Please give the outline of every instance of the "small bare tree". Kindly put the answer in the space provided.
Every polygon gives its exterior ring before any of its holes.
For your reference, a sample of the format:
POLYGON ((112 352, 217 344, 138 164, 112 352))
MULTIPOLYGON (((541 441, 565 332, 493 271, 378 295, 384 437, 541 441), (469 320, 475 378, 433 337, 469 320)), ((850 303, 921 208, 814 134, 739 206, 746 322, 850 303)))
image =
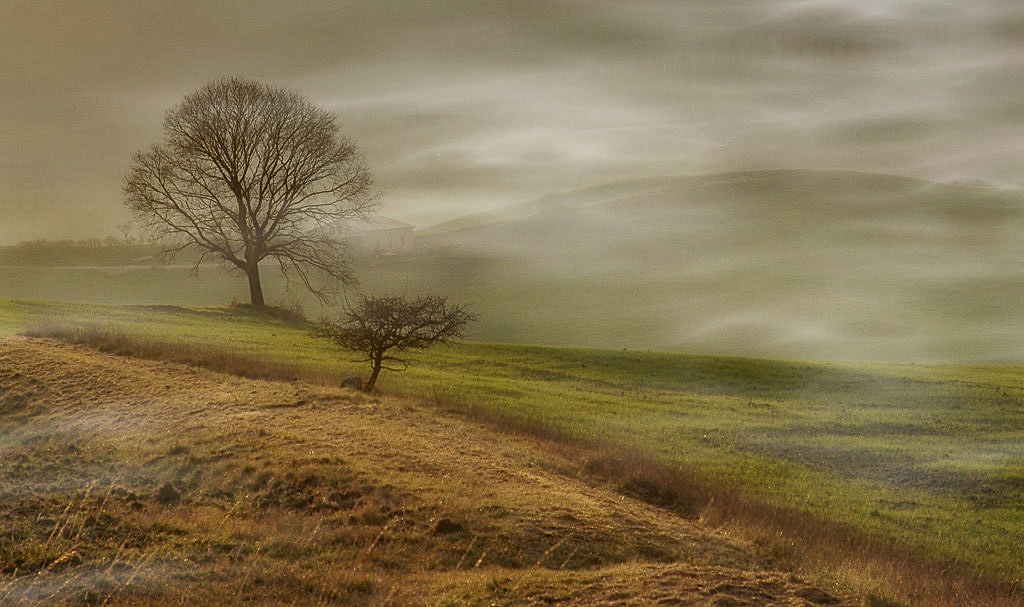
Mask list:
POLYGON ((369 296, 359 295, 354 303, 347 304, 341 322, 322 322, 314 328, 314 335, 331 340, 343 349, 364 355, 357 361, 370 363, 371 373, 363 388, 367 392, 372 390, 382 370, 402 371, 407 368, 406 361, 394 354, 414 350, 425 349, 435 344, 449 343, 462 337, 465 326, 478 318, 463 306, 448 304, 445 298, 436 296, 419 297, 412 301, 403 296, 369 296))
POLYGON ((350 284, 353 280, 345 248, 329 234, 328 226, 373 213, 378 200, 370 193, 372 178, 354 142, 340 134, 335 115, 316 107, 298 93, 243 79, 228 78, 215 81, 185 97, 182 103, 167 112, 163 122, 164 142, 134 154, 124 187, 126 202, 142 226, 155 238, 170 239, 169 255, 190 247, 201 253, 195 268, 210 255, 242 271, 248 278, 252 305, 264 305, 259 263, 269 258, 276 260, 286 277, 294 273, 321 301, 328 300, 334 291, 331 279, 350 284), (310 273, 321 273, 327 281, 315 281, 310 273))

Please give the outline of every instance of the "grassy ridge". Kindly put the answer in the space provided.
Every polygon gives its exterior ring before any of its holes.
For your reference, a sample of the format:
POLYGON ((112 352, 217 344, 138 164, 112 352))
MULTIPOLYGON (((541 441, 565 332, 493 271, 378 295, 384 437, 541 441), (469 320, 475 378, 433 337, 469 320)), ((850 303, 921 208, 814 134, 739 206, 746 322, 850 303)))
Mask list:
POLYGON ((114 356, 62 344, 13 338, 0 347, 0 382, 4 407, 0 420, 0 531, 0 603, 6 607, 163 606, 433 606, 608 605, 627 597, 635 604, 707 603, 737 604, 737 597, 755 596, 773 604, 796 604, 800 597, 836 597, 842 607, 860 607, 861 602, 826 581, 827 592, 798 577, 770 569, 749 545, 575 475, 573 462, 531 439, 509 435, 408 399, 359 393, 301 382, 251 380, 187 366, 114 356))
MULTIPOLYGON (((1017 586, 1024 575, 1024 445, 1024 370, 1011 367, 829 364, 699 356, 467 343, 460 348, 435 350, 415 360, 406 374, 384 376, 383 388, 510 423, 528 425, 588 445, 611 445, 674 469, 681 467, 699 474, 705 486, 733 487, 757 503, 810 516, 877 539, 881 544, 910 546, 916 554, 937 555, 938 562, 965 564, 966 568, 1017 586)), ((330 378, 361 371, 327 344, 310 340, 304 323, 288 318, 270 319, 247 310, 83 306, 8 301, 0 306, 0 324, 6 332, 27 324, 52 330, 92 326, 93 338, 129 352, 140 344, 168 344, 179 353, 221 352, 236 372, 261 374, 245 362, 259 360, 284 373, 330 378)))

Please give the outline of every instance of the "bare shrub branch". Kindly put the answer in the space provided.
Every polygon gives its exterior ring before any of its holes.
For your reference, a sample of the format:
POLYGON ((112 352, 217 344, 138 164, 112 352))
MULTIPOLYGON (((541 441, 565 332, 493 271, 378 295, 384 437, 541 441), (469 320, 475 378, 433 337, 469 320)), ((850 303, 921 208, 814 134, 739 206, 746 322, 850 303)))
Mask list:
POLYGON ((346 304, 342 320, 322 322, 314 328, 313 334, 318 337, 329 339, 341 348, 361 354, 360 362, 368 362, 371 366, 371 374, 364 386, 365 391, 372 391, 381 370, 401 371, 407 369, 407 362, 395 353, 426 349, 435 344, 447 344, 463 337, 465 326, 477 319, 477 315, 469 312, 464 306, 448 304, 444 297, 426 296, 410 300, 403 296, 371 296, 359 295, 355 302, 346 304))

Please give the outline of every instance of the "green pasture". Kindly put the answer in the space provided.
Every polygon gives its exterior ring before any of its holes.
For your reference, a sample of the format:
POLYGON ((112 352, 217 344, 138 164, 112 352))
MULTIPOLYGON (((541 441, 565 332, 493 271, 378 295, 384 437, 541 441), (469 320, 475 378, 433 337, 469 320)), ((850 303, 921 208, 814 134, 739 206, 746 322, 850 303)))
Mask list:
MULTIPOLYGON (((586 442, 634 449, 662 462, 695 470, 709 482, 725 484, 769 503, 792 507, 958 561, 964 561, 1002 579, 1020 583, 1024 570, 1024 367, 801 362, 626 351, 469 343, 414 356, 407 373, 383 375, 380 389, 416 397, 448 407, 472 409, 498 419, 528 422, 586 442)), ((91 305, 0 299, 0 332, 11 334, 28 325, 63 323, 99 326, 148 341, 213 348, 299 367, 332 376, 364 372, 349 354, 336 351, 329 343, 310 338, 304 322, 266 317, 243 308, 191 308, 91 305)))

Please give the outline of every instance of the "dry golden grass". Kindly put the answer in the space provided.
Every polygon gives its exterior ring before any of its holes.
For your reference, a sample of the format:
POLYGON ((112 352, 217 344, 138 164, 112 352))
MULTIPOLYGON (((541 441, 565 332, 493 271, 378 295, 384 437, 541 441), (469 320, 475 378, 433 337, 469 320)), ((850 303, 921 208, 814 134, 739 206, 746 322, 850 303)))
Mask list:
POLYGON ((0 603, 7 605, 429 605, 808 605, 830 600, 849 606, 864 604, 847 593, 774 570, 751 544, 692 519, 626 496, 607 483, 594 481, 575 456, 539 447, 536 439, 507 435, 487 426, 400 398, 372 397, 304 383, 244 379, 181 365, 113 356, 58 342, 6 337, 0 343, 3 394, 14 394, 0 415, 0 498, 6 506, 0 516, 0 603))
POLYGON ((776 566, 809 575, 824 575, 843 582, 867 597, 866 602, 882 606, 897 602, 876 597, 874 593, 900 598, 912 605, 1002 607, 1022 604, 1019 593, 1009 585, 979 574, 976 569, 965 563, 953 563, 885 538, 869 536, 851 526, 815 517, 799 510, 769 505, 750 498, 724 485, 710 485, 695 478, 684 470, 665 465, 643 456, 604 446, 572 449, 586 464, 587 473, 595 477, 619 483, 619 491, 686 515, 695 511, 701 522, 711 527, 725 529, 755 544, 776 566))
MULTIPOLYGON (((585 483, 599 481, 621 493, 684 517, 699 518, 706 527, 719 528, 754 545, 758 553, 777 566, 809 576, 834 579, 865 596, 864 604, 881 606, 897 604, 892 597, 916 605, 951 607, 967 604, 979 607, 1001 607, 1023 604, 1016 588, 982 575, 975 568, 903 546, 889 539, 868 536, 849 526, 810 516, 805 512, 768 505, 745 497, 728 486, 715 486, 682 470, 606 444, 584 444, 544 425, 501 416, 473 407, 453 407, 442 394, 429 403, 433 410, 424 414, 433 419, 439 410, 457 423, 491 427, 492 443, 507 441, 510 433, 528 439, 561 474, 585 483)), ((294 365, 282 364, 209 348, 149 342, 99 327, 67 326, 39 327, 33 332, 83 342, 112 353, 158 360, 171 360, 242 376, 307 381, 306 389, 348 400, 359 397, 321 387, 340 379, 294 365)), ((505 566, 520 567, 529 560, 498 559, 481 538, 474 536, 457 560, 460 570, 470 561, 505 566)), ((377 404, 402 402, 402 408, 424 412, 418 403, 390 399, 377 399, 377 404)), ((657 551, 630 546, 635 558, 658 558, 657 551)), ((544 534, 532 534, 523 540, 535 543, 534 554, 544 547, 544 534)), ((574 538, 579 544, 598 545, 592 537, 584 535, 574 538)), ((590 554, 577 548, 572 558, 579 560, 590 554)), ((389 472, 378 468, 375 474, 384 479, 389 472)), ((475 470, 462 470, 463 476, 474 476, 475 470)), ((313 434, 319 430, 306 427, 304 433, 313 434)), ((451 446, 443 445, 440 452, 450 452, 451 446)), ((449 453, 454 461, 464 455, 449 453)), ((611 562, 622 562, 621 552, 611 562)), ((596 563, 609 556, 602 552, 596 563)))

